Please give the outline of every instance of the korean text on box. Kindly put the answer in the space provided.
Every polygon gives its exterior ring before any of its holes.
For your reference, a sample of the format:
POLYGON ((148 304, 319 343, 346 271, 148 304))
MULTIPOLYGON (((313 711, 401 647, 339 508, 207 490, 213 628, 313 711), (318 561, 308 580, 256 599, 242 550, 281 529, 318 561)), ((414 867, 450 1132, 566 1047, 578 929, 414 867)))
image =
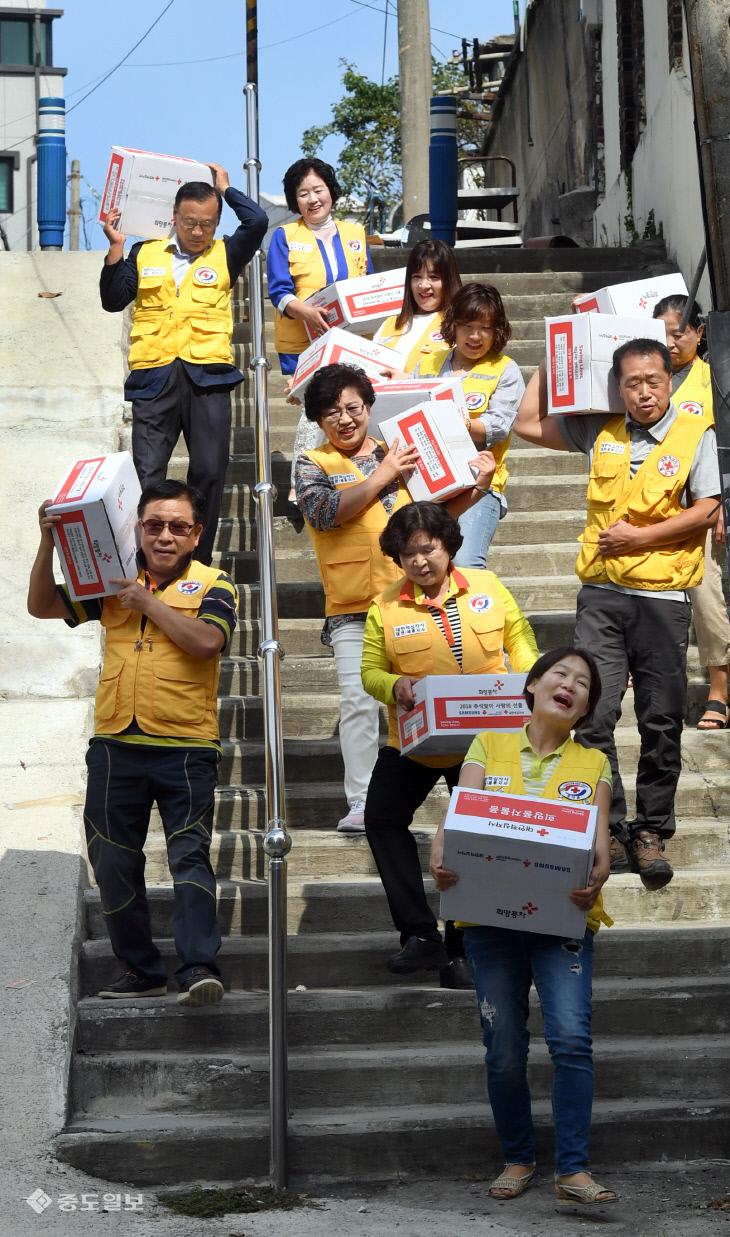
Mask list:
POLYGON ((319 369, 331 364, 339 363, 360 367, 371 380, 383 379, 383 371, 400 367, 400 358, 392 349, 348 333, 339 328, 333 328, 308 347, 299 357, 290 393, 302 399, 307 387, 313 376, 319 369))
POLYGON ((432 500, 442 501, 473 486, 475 473, 468 461, 474 459, 477 451, 457 407, 450 400, 424 403, 380 424, 380 434, 390 449, 397 437, 401 446, 414 446, 419 450, 420 462, 405 483, 414 501, 432 500))
POLYGON ((369 431, 371 435, 380 436, 380 424, 427 401, 437 401, 446 400, 454 403, 465 421, 469 418, 466 397, 464 392, 462 379, 456 378, 444 380, 439 378, 425 379, 394 380, 381 379, 374 381, 375 403, 371 408, 369 431))
POLYGON ((658 302, 667 296, 678 294, 686 296, 688 291, 683 277, 679 272, 605 287, 595 292, 586 294, 576 299, 575 308, 580 313, 595 312, 605 314, 613 314, 631 318, 644 316, 651 317, 658 302))
POLYGON ((212 186, 214 182, 212 171, 207 165, 188 159, 113 146, 98 222, 103 225, 111 209, 120 209, 122 213, 114 227, 120 232, 149 239, 165 239, 170 235, 173 224, 173 210, 175 197, 182 184, 192 181, 201 181, 212 186))
MULTIPOLYGON (((441 895, 441 916, 446 919, 581 939, 586 931, 587 915, 568 899, 572 890, 586 888, 592 867, 598 808, 577 801, 572 803, 514 795, 489 789, 482 791, 456 787, 452 794, 445 824, 443 866, 460 876, 457 884, 441 895)), ((570 794, 577 796, 591 790, 586 783, 565 783, 570 794)))
MULTIPOLYGON (((428 675, 413 685, 414 707, 408 711, 398 708, 398 722, 401 753, 407 755, 466 753, 474 737, 488 729, 503 732, 519 732, 531 716, 523 694, 526 674, 505 673, 501 675, 428 675)), ((476 596, 473 601, 483 600, 476 596)))
MULTIPOLYGON (((310 296, 304 303, 324 309, 330 327, 339 327, 349 332, 359 334, 369 334, 374 331, 392 315, 400 312, 403 301, 406 267, 394 270, 337 281, 310 296)), ((314 339, 309 326, 305 323, 310 340, 314 339)))
POLYGON ((662 319, 620 317, 593 313, 545 319, 548 395, 548 411, 550 415, 569 415, 590 412, 622 412, 625 408, 617 382, 612 373, 613 353, 624 343, 636 338, 649 338, 666 345, 666 329, 662 319))
POLYGON ((62 571, 72 600, 79 601, 116 593, 117 587, 110 584, 112 577, 136 578, 136 538, 137 510, 141 489, 131 456, 128 451, 77 461, 70 467, 46 513, 60 515, 60 522, 52 529, 62 571))

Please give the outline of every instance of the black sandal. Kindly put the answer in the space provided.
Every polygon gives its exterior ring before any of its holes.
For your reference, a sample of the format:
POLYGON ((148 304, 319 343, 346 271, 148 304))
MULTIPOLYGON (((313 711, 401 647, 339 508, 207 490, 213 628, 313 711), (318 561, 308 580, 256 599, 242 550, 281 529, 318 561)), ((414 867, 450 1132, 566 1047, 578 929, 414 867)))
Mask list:
POLYGON ((716 731, 728 728, 728 705, 720 701, 714 700, 708 700, 705 707, 703 715, 699 720, 696 728, 701 731, 716 731), (712 718, 705 718, 706 713, 714 713, 723 718, 722 722, 716 721, 712 718), (699 726, 701 721, 707 721, 709 725, 699 726))

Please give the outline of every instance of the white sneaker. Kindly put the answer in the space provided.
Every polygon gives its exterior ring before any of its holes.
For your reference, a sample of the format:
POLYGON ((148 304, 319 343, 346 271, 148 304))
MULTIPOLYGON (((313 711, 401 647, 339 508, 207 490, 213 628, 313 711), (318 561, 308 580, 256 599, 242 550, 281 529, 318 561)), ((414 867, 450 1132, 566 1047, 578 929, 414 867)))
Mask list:
POLYGON ((365 805, 364 801, 357 801, 351 805, 347 815, 339 820, 336 831, 348 833, 364 833, 365 829, 364 820, 364 813, 365 805))

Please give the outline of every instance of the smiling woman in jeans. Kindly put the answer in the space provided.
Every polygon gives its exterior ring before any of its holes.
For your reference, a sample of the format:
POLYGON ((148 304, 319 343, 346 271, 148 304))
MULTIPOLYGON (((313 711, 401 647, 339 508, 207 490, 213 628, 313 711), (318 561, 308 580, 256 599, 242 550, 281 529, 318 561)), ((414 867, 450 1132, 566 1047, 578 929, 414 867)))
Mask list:
MULTIPOLYGON (((495 777, 504 793, 558 799, 594 802, 599 809, 594 864, 586 889, 573 890, 569 899, 588 914, 587 929, 581 941, 512 928, 456 924, 464 929, 464 948, 474 978, 486 1050, 487 1086, 497 1132, 507 1161, 504 1172, 493 1182, 489 1193, 500 1199, 515 1199, 527 1188, 535 1172, 535 1138, 527 1073, 529 994, 531 983, 536 985, 544 1020, 544 1032, 554 1067, 552 1102, 555 1139, 555 1191, 560 1203, 599 1205, 616 1201, 618 1195, 594 1182, 587 1170, 593 1087, 591 1024, 591 990, 594 934, 602 922, 611 922, 603 911, 601 889, 610 872, 608 814, 611 798, 611 773, 607 758, 596 749, 582 747, 571 739, 571 729, 589 721, 601 693, 600 675, 591 654, 567 646, 542 655, 528 673, 524 694, 533 716, 520 735, 487 731, 476 738, 465 758, 458 785, 478 789, 496 790, 495 777)), ((443 867, 443 824, 432 845, 430 870, 438 889, 445 890, 458 882, 458 876, 443 867)))

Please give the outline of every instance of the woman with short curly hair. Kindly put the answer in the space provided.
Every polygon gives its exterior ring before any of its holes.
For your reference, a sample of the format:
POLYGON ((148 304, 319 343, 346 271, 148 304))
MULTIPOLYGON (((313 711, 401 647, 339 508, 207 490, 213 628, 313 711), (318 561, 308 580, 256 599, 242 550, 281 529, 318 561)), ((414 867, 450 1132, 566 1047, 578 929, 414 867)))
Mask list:
POLYGON ((499 521, 507 513, 507 503, 504 493, 507 477, 506 459, 512 428, 525 387, 519 367, 503 350, 511 336, 511 327, 499 292, 493 285, 472 282, 463 286, 453 299, 444 316, 440 330, 451 351, 432 354, 424 358, 414 372, 419 377, 461 377, 469 414, 468 429, 477 449, 492 450, 497 466, 489 497, 475 509, 462 516, 460 522, 464 543, 455 561, 458 567, 485 567, 488 550, 499 521))

